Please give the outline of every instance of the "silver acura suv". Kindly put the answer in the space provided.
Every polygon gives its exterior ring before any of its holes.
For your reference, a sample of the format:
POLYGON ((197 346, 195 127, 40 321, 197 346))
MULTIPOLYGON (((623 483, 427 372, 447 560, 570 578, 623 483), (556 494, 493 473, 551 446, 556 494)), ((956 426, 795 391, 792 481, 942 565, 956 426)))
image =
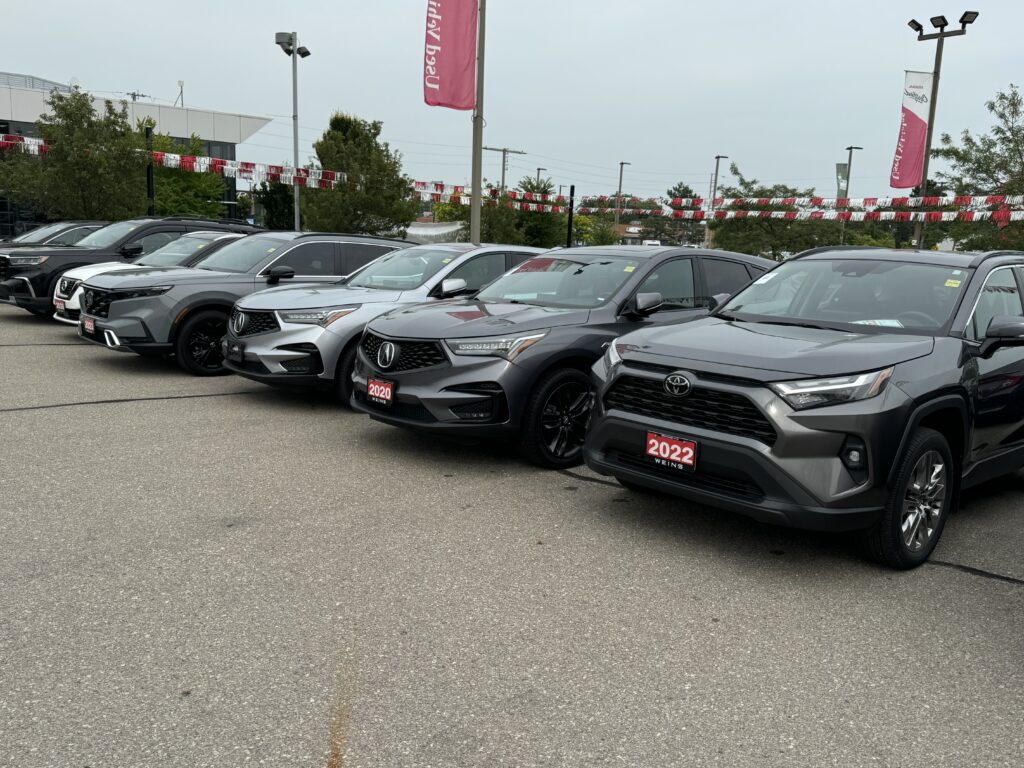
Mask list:
POLYGON ((392 252, 336 283, 262 290, 239 299, 233 309, 223 347, 225 366, 237 374, 269 385, 332 388, 343 403, 351 401, 352 376, 357 346, 366 322, 397 307, 473 293, 544 249, 521 246, 454 244, 423 244, 392 252))

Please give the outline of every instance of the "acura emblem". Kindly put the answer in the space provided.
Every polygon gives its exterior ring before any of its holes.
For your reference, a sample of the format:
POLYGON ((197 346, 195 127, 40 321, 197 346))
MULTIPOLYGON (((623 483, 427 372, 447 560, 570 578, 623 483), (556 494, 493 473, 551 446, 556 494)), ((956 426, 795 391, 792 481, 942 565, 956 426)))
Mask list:
POLYGON ((394 362, 396 354, 396 349, 394 344, 386 341, 380 347, 377 354, 377 364, 383 369, 388 369, 394 362))
POLYGON ((680 373, 672 373, 665 378, 664 383, 664 390, 670 395, 677 397, 683 397, 689 394, 691 387, 691 383, 687 377, 680 373))
POLYGON ((247 317, 244 313, 238 312, 232 319, 232 329, 236 335, 240 335, 244 329, 247 321, 247 317))

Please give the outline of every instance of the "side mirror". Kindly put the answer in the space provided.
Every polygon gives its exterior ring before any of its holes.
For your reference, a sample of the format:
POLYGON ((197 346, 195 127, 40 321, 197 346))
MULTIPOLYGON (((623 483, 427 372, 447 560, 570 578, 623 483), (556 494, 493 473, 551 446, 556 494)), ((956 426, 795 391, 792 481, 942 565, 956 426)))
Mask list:
POLYGON ((452 297, 466 290, 467 284, 465 280, 460 278, 449 278, 441 282, 439 295, 443 298, 452 297))
POLYGON ((638 293, 635 298, 632 314, 641 317, 646 317, 658 311, 663 306, 663 298, 661 293, 657 292, 651 292, 649 293, 638 293))
POLYGON ((1024 346, 1024 317, 1002 315, 993 317, 989 325, 984 338, 978 351, 978 356, 985 358, 990 358, 998 348, 1013 346, 1024 346))
POLYGON ((731 295, 727 293, 721 293, 710 297, 709 302, 709 309, 713 310, 724 303, 731 295))
POLYGON ((122 256, 126 258, 134 258, 140 256, 143 252, 143 247, 141 243, 135 242, 133 243, 129 243, 122 246, 121 251, 122 256))
POLYGON ((281 265, 272 267, 267 273, 267 283, 270 285, 276 285, 283 279, 292 279, 295 275, 294 269, 290 267, 281 265))

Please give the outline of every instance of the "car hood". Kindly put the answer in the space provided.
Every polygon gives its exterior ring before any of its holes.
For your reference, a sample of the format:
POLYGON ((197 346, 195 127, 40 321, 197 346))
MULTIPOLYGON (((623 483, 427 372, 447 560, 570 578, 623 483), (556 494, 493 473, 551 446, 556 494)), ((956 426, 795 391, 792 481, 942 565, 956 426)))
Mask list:
POLYGON ((385 303, 400 302, 404 293, 400 291, 370 289, 331 284, 323 286, 295 286, 277 287, 259 291, 240 300, 239 306, 245 309, 258 310, 286 310, 311 309, 354 304, 385 303))
POLYGON ((62 274, 63 277, 77 280, 86 280, 96 275, 108 272, 145 269, 145 267, 136 266, 122 261, 111 261, 74 268, 62 274))
POLYGON ((402 309, 397 309, 372 321, 368 327, 386 336, 405 338, 450 338, 498 335, 587 323, 590 313, 588 309, 570 309, 508 303, 457 300, 415 305, 402 309))
POLYGON ((120 270, 105 272, 90 279, 88 284, 100 288, 117 289, 140 288, 168 284, 172 285, 207 282, 251 283, 255 280, 254 275, 247 273, 236 273, 178 267, 137 267, 131 270, 120 270))
POLYGON ((877 333, 860 334, 841 331, 723 320, 715 316, 688 323, 641 330, 623 337, 622 342, 638 346, 638 350, 622 355, 627 360, 634 355, 645 357, 653 355, 667 359, 665 363, 685 368, 689 361, 709 363, 727 367, 757 369, 767 381, 775 374, 811 376, 832 376, 878 369, 927 355, 934 349, 933 337, 877 333))

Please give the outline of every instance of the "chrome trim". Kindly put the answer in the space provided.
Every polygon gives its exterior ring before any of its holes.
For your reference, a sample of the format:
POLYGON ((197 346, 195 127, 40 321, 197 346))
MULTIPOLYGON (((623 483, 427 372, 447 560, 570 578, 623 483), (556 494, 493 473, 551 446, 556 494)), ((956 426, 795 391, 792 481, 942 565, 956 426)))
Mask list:
MULTIPOLYGON (((976 340, 968 336, 968 329, 971 325, 978 306, 989 281, 996 273, 1007 269, 1011 270, 1020 268, 1024 268, 1024 264, 1012 264, 997 267, 991 270, 986 277, 974 301, 974 304, 965 322, 963 333, 963 340, 971 344, 980 345, 983 339, 976 340)), ((1018 296, 1024 306, 1024 295, 1021 294, 1019 281, 1015 278, 1015 282, 1018 286, 1018 296)))
POLYGON ((29 279, 21 276, 14 276, 12 279, 20 280, 26 283, 27 287, 28 285, 29 292, 32 298, 37 298, 36 294, 29 279))

